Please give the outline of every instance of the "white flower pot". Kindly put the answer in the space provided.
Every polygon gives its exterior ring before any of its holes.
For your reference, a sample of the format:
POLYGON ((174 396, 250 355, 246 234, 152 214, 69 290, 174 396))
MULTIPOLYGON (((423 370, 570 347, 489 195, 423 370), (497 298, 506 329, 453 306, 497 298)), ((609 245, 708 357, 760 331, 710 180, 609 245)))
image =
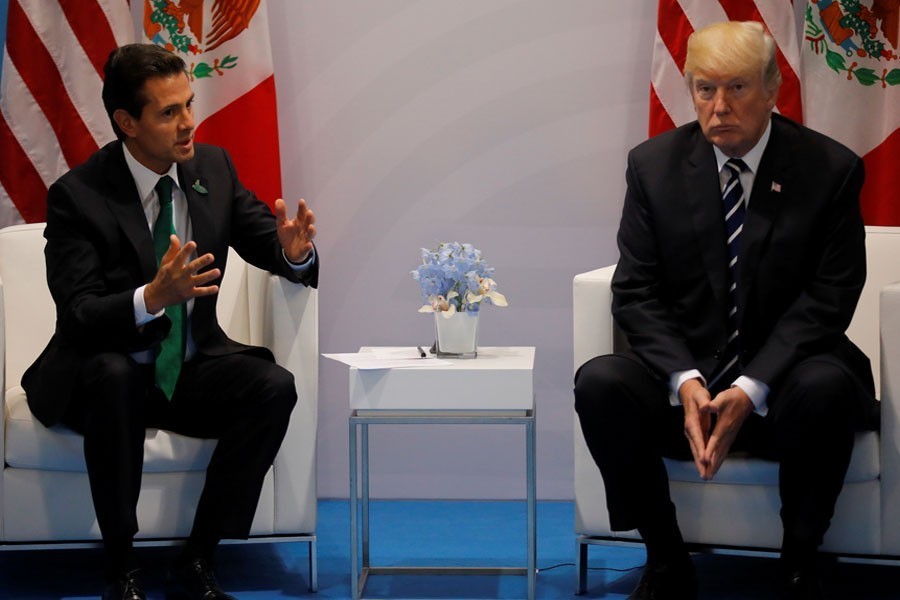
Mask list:
POLYGON ((435 312, 436 336, 436 352, 437 356, 464 358, 473 358, 477 356, 478 331, 479 312, 457 312, 448 317, 442 312, 435 312))

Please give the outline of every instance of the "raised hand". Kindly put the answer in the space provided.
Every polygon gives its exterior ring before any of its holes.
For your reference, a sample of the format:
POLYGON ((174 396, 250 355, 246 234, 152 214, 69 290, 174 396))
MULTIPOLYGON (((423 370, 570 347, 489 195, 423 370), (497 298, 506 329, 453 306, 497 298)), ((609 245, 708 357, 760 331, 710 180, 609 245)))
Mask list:
POLYGON ((170 238, 170 245, 160 262, 160 266, 155 277, 146 287, 144 291, 145 306, 149 314, 154 314, 169 306, 180 304, 192 298, 218 293, 218 285, 206 285, 221 276, 220 269, 211 269, 201 273, 200 270, 212 264, 214 260, 213 254, 208 253, 189 261, 190 256, 196 249, 196 242, 190 241, 182 246, 177 236, 173 235, 170 238))
POLYGON ((302 263, 307 260, 313 248, 312 241, 316 234, 315 219, 313 212, 309 210, 304 199, 299 200, 296 216, 292 219, 288 219, 286 204, 283 199, 276 199, 275 204, 278 237, 287 258, 293 263, 302 263))

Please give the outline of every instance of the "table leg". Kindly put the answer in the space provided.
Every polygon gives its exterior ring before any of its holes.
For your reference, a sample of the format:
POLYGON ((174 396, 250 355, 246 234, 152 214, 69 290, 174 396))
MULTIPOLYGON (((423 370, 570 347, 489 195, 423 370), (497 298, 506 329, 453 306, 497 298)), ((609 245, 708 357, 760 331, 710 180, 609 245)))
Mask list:
POLYGON ((369 426, 365 423, 361 423, 361 469, 362 501, 362 569, 365 574, 370 566, 370 542, 369 515, 370 505, 369 500, 370 496, 369 483, 369 426))
POLYGON ((349 493, 350 499, 351 569, 351 596, 352 600, 358 600, 360 596, 359 583, 358 540, 358 518, 357 461, 357 428, 355 422, 350 418, 349 437, 349 459, 350 471, 349 475, 350 487, 349 493))
POLYGON ((527 559, 528 595, 528 600, 534 600, 536 583, 536 499, 536 467, 535 463, 536 451, 536 442, 535 421, 533 418, 526 423, 526 452, 527 488, 527 543, 528 555, 527 559))

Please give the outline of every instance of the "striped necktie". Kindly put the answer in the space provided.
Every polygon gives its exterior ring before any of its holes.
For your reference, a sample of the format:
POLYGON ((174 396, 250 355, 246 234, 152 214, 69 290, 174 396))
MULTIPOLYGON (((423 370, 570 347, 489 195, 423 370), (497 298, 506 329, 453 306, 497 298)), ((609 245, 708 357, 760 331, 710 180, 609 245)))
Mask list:
POLYGON ((738 260, 741 236, 745 214, 745 205, 743 191, 739 176, 742 171, 749 171, 748 167, 741 159, 728 159, 723 170, 729 176, 723 192, 723 198, 727 236, 729 285, 728 290, 728 315, 727 319, 728 337, 726 345, 721 354, 721 361, 708 386, 711 390, 720 379, 724 385, 730 385, 740 372, 740 346, 738 308, 738 260))
MULTIPOLYGON (((167 337, 162 341, 160 351, 155 360, 155 382, 165 395, 171 401, 184 358, 185 348, 186 305, 182 304, 166 307, 165 314, 172 322, 172 327, 167 337)), ((173 215, 173 202, 172 195, 173 181, 168 175, 161 178, 155 187, 159 199, 160 211, 153 229, 154 246, 158 266, 170 243, 170 236, 175 234, 173 215)))

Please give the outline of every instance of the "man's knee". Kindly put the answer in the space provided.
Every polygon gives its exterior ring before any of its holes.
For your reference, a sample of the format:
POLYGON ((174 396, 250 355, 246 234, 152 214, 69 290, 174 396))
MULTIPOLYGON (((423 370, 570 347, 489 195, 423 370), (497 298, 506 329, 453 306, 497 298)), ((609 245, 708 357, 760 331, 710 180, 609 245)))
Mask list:
POLYGON ((811 360, 798 365, 789 376, 770 410, 773 414, 776 435, 783 452, 788 448, 817 447, 822 444, 844 447, 851 446, 856 421, 854 417, 855 387, 852 379, 844 370, 830 362, 811 360))
POLYGON ((607 355, 593 358, 580 367, 576 373, 574 382, 575 406, 577 412, 581 414, 594 410, 597 404, 607 397, 612 382, 611 377, 613 373, 611 366, 613 356, 607 355))
POLYGON ((616 355, 606 355, 593 358, 582 366, 575 375, 575 410, 583 419, 589 415, 611 418, 622 416, 622 411, 633 412, 635 403, 640 401, 641 395, 646 395, 649 391, 642 388, 642 383, 652 377, 644 367, 625 357, 616 355))
POLYGON ((87 383, 103 382, 112 385, 127 385, 139 379, 140 375, 140 367, 130 356, 119 353, 101 353, 89 357, 85 360, 82 369, 82 379, 87 383))
POLYGON ((260 392, 260 396, 264 403, 271 412, 285 415, 289 415, 298 400, 293 373, 278 365, 273 363, 266 374, 260 392))
POLYGON ((842 420, 849 421, 848 412, 853 405, 855 389, 851 376, 838 366, 830 362, 811 360, 797 366, 786 381, 778 402, 782 402, 786 405, 782 408, 785 418, 809 420, 842 420))
POLYGON ((87 358, 83 365, 73 398, 62 418, 63 423, 82 434, 90 430, 96 432, 106 429, 110 431, 138 430, 143 428, 145 411, 144 400, 148 387, 146 367, 138 364, 128 356, 120 353, 101 353, 87 358))

